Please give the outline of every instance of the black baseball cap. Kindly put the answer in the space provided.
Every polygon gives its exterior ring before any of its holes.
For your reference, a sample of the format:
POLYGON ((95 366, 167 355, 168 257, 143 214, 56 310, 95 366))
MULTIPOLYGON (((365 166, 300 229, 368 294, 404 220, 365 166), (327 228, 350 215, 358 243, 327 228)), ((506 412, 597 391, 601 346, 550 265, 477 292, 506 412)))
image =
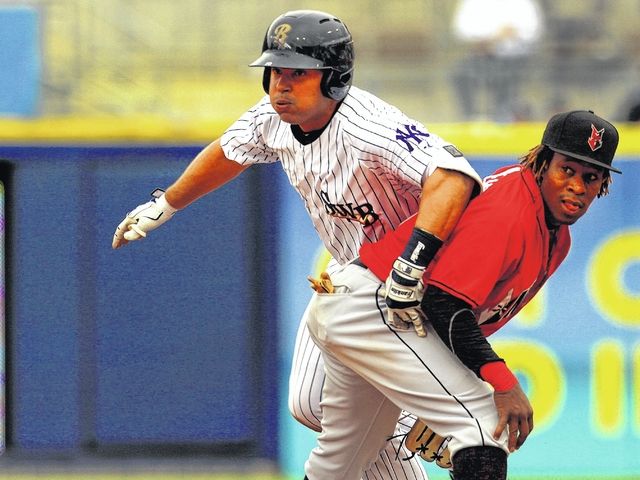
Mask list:
POLYGON ((619 140, 618 131, 611 123, 596 115, 591 110, 577 110, 555 114, 549 121, 545 129, 541 143, 554 151, 598 166, 619 173, 623 172, 611 166, 619 140))

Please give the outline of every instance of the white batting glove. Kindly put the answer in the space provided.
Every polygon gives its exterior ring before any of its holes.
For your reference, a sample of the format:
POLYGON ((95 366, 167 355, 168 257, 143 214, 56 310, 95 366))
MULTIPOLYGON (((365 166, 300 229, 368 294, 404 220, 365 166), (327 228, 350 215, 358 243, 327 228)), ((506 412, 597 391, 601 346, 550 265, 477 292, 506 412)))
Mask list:
POLYGON ((386 294, 385 299, 388 309, 388 322, 397 325, 396 318, 403 322, 413 324, 417 334, 422 337, 426 336, 426 331, 423 324, 423 313, 420 307, 424 288, 422 277, 427 267, 443 243, 440 239, 431 233, 418 227, 414 228, 403 253, 394 262, 391 272, 386 282, 386 294))
POLYGON ((422 282, 422 277, 425 269, 409 262, 401 257, 399 257, 394 262, 392 271, 386 281, 385 286, 386 293, 385 298, 385 303, 387 304, 388 320, 392 325, 399 326, 401 321, 407 324, 413 324, 417 334, 422 337, 426 336, 426 331, 423 324, 423 315, 420 305, 424 290, 424 286, 422 282))
POLYGON ((119 224, 115 231, 112 243, 112 248, 116 249, 127 244, 128 242, 138 240, 147 236, 147 233, 157 228, 169 220, 178 211, 166 201, 163 190, 157 189, 152 192, 153 200, 139 206, 126 215, 125 219, 119 224))

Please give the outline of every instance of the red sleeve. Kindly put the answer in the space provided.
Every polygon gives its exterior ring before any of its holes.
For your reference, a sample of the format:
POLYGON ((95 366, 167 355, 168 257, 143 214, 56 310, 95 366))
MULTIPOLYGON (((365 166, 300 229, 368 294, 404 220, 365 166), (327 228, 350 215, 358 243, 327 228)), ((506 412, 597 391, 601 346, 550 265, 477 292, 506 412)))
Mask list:
POLYGON ((440 250, 427 274, 426 282, 435 286, 461 299, 475 307, 483 304, 500 280, 516 267, 522 255, 524 243, 522 229, 517 228, 520 215, 513 215, 511 211, 496 207, 496 203, 501 203, 505 201, 502 195, 491 195, 486 193, 470 204, 450 238, 440 250))
POLYGON ((393 263, 403 252, 412 233, 416 219, 416 215, 413 215, 400 224, 396 230, 388 233, 380 240, 376 242, 363 245, 360 249, 360 257, 362 262, 382 281, 386 280, 392 268, 393 263))

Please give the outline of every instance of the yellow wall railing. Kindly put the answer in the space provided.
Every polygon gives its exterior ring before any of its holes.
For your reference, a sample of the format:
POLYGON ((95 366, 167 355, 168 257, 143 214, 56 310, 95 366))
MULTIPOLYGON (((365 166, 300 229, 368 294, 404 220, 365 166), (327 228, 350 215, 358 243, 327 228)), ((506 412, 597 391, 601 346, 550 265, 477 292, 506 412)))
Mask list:
MULTIPOLYGON (((119 121, 105 117, 60 117, 32 120, 0 119, 0 144, 9 145, 42 144, 94 143, 137 143, 182 144, 186 143, 205 144, 220 136, 235 118, 210 118, 190 120, 175 120, 164 117, 130 116, 119 121)), ((426 124, 429 130, 453 143, 466 154, 512 155, 514 151, 524 153, 539 143, 544 129, 544 123, 529 123, 499 124, 484 122, 474 123, 442 123, 426 124)), ((640 124, 619 124, 618 128, 620 135, 620 142, 617 153, 625 156, 640 156, 640 124)))

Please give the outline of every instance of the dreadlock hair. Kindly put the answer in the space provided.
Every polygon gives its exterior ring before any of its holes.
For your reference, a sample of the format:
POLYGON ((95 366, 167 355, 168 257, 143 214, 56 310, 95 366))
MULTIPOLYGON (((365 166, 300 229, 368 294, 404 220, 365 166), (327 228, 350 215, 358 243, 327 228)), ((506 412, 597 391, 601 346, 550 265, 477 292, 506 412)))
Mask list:
MULTIPOLYGON (((554 153, 548 146, 542 144, 533 148, 526 154, 520 158, 520 164, 525 168, 531 169, 538 185, 540 185, 542 181, 544 173, 548 168, 554 153)), ((609 169, 603 169, 603 179, 599 193, 596 195, 599 197, 607 195, 609 191, 609 186, 612 180, 609 169)))

